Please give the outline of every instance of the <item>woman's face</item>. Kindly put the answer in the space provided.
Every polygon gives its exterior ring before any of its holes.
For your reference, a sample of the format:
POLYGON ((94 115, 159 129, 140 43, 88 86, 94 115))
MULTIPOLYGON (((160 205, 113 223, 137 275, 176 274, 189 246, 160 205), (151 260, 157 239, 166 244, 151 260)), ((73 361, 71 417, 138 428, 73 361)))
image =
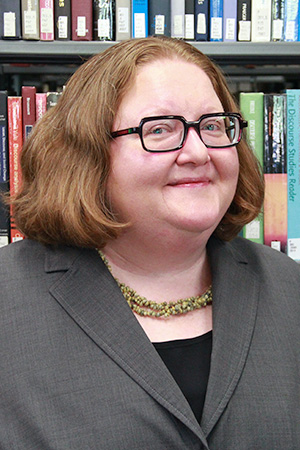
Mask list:
MULTIPOLYGON (((239 165, 236 148, 209 149, 202 143, 195 129, 189 129, 186 141, 182 149, 165 153, 150 153, 143 150, 138 133, 119 137, 111 143, 111 171, 108 182, 108 195, 114 210, 122 221, 130 221, 133 227, 155 234, 160 230, 177 230, 200 233, 205 231, 209 237, 224 215, 234 196, 238 179, 239 165)), ((163 115, 179 115, 190 121, 195 121, 202 115, 208 113, 223 112, 222 106, 207 75, 195 65, 181 60, 164 59, 142 66, 139 70, 134 84, 123 98, 112 131, 138 126, 142 118, 163 115)))

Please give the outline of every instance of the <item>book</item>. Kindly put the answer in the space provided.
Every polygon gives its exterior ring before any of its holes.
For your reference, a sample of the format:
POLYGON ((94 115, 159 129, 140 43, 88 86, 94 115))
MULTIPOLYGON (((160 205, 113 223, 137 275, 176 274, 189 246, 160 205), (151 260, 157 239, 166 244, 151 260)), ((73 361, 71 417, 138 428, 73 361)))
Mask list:
POLYGON ((237 40, 240 41, 250 41, 251 39, 251 0, 237 0, 237 40))
POLYGON ((271 0, 252 0, 251 13, 251 40, 254 42, 269 42, 271 39, 271 0))
POLYGON ((8 95, 7 91, 0 91, 0 136, 1 134, 0 143, 0 247, 8 244, 10 236, 10 228, 9 209, 4 203, 1 195, 8 193, 9 189, 9 183, 8 185, 9 175, 8 141, 7 104, 7 99, 8 95))
POLYGON ((285 0, 272 0, 271 31, 271 40, 274 41, 283 41, 284 39, 284 34, 285 4, 285 0))
POLYGON ((57 104, 60 97, 62 93, 60 92, 54 91, 50 91, 46 93, 46 110, 48 110, 53 107, 57 104))
POLYGON ((40 0, 40 40, 43 41, 50 41, 54 40, 54 5, 53 0, 40 0))
POLYGON ((196 41, 208 41, 210 36, 210 0, 195 0, 195 33, 196 41))
POLYGON ((143 38, 148 36, 148 0, 132 0, 132 38, 143 38))
POLYGON ((45 113, 47 109, 47 93, 36 93, 36 100, 35 98, 36 106, 36 121, 38 121, 45 113))
POLYGON ((265 194, 264 209, 264 243, 280 251, 286 252, 287 240, 287 189, 286 144, 286 94, 265 94, 264 99, 264 126, 265 130, 264 159, 265 194))
POLYGON ((171 7, 170 0, 165 0, 162 2, 159 0, 149 0, 149 35, 162 35, 171 36, 171 7))
POLYGON ((93 39, 100 41, 110 41, 114 40, 114 0, 93 0, 93 39))
POLYGON ((185 40, 194 40, 195 38, 195 0, 185 0, 185 25, 184 23, 185 31, 185 40))
POLYGON ((91 41, 93 34, 93 5, 92 0, 71 0, 71 18, 72 36, 72 40, 77 41, 91 41))
POLYGON ((40 18, 39 20, 40 9, 39 0, 21 0, 22 16, 22 38, 25 40, 40 40, 40 18))
POLYGON ((54 34, 55 40, 67 41, 71 40, 71 0, 54 0, 54 34))
POLYGON ((36 87, 32 86, 22 86, 21 92, 22 100, 22 111, 23 133, 23 141, 25 141, 31 132, 36 120, 36 87))
POLYGON ((287 187, 287 222, 288 226, 287 233, 287 252, 288 256, 300 263, 300 150, 299 146, 300 140, 300 89, 286 89, 287 101, 287 187))
POLYGON ((185 23, 185 0, 171 0, 171 37, 184 39, 185 35, 184 25, 185 23))
POLYGON ((237 41, 237 0, 223 0, 223 40, 227 42, 233 42, 237 41))
POLYGON ((3 39, 21 39, 22 35, 21 28, 21 5, 20 0, 0 0, 0 37, 3 39))
POLYGON ((116 40, 119 41, 129 39, 131 36, 131 4, 130 0, 115 0, 115 11, 116 33, 116 40))
MULTIPOLYGON (((263 166, 264 144, 264 94, 261 92, 241 92, 239 97, 240 109, 244 119, 248 121, 248 125, 246 137, 248 143, 250 147, 255 154, 262 168, 263 166)), ((246 238, 258 243, 264 244, 264 220, 263 213, 262 213, 250 223, 244 226, 242 235, 246 238)))
MULTIPOLYGON (((15 195, 19 190, 21 183, 21 177, 20 158, 23 142, 22 110, 22 96, 8 96, 7 101, 8 119, 9 165, 9 171, 10 193, 11 195, 15 195)), ((24 236, 16 227, 14 220, 12 206, 10 209, 10 220, 11 224, 10 231, 10 241, 13 242, 24 238, 24 236)))
POLYGON ((210 0, 210 41, 222 41, 223 39, 223 0, 210 0))
POLYGON ((298 40, 299 12, 299 1, 297 0, 285 0, 285 4, 284 27, 284 41, 288 41, 292 42, 298 40))

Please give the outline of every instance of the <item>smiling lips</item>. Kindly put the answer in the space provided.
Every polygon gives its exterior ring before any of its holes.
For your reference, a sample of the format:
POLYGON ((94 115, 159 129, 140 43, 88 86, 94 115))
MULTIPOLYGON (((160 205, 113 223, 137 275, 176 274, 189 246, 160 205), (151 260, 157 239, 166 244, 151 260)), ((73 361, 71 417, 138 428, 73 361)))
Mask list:
POLYGON ((177 180, 174 181, 169 183, 168 185, 174 187, 192 187, 205 186, 209 184, 210 183, 210 179, 206 177, 202 178, 185 178, 177 180))

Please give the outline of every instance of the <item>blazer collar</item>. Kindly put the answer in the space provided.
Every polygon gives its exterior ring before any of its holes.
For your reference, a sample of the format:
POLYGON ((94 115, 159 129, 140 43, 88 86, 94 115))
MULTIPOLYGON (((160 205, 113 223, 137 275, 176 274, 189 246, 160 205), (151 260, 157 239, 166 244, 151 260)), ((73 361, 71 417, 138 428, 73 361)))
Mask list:
POLYGON ((232 395, 241 375, 247 357, 255 322, 258 293, 258 277, 249 267, 247 259, 234 245, 211 238, 208 245, 208 249, 213 278, 213 347, 210 374, 202 420, 200 428, 186 400, 128 306, 115 281, 95 250, 70 248, 48 249, 45 266, 46 272, 63 271, 62 277, 52 287, 50 291, 52 295, 73 319, 98 346, 159 403, 180 420, 197 435, 207 449, 206 438, 220 417, 232 395))

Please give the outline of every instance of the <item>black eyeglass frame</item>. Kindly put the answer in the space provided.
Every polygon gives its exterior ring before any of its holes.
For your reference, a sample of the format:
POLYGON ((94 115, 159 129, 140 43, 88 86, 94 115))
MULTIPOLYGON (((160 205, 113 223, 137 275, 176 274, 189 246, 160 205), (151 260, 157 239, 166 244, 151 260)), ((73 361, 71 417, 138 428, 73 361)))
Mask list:
POLYGON ((148 152, 155 153, 161 153, 175 151, 180 149, 184 146, 187 136, 189 128, 194 128, 199 136, 204 145, 208 148, 227 148, 235 146, 241 141, 242 135, 242 130, 248 126, 248 122, 242 118, 242 116, 238 113, 229 113, 221 112, 219 113, 211 113, 202 115, 197 121, 188 121, 182 116, 172 115, 156 116, 148 117, 144 118, 140 121, 139 126, 115 131, 110 133, 112 138, 116 138, 122 136, 133 134, 138 134, 144 150, 148 152), (182 138, 181 144, 177 147, 172 149, 164 150, 151 150, 147 148, 144 143, 142 129, 143 125, 148 122, 154 120, 158 120, 160 119, 176 119, 182 122, 184 126, 184 132, 182 138), (206 145, 201 136, 200 128, 199 126, 201 121, 207 118, 214 117, 233 117, 238 119, 240 129, 239 130, 239 134, 237 142, 225 145, 216 146, 210 145, 206 145))

